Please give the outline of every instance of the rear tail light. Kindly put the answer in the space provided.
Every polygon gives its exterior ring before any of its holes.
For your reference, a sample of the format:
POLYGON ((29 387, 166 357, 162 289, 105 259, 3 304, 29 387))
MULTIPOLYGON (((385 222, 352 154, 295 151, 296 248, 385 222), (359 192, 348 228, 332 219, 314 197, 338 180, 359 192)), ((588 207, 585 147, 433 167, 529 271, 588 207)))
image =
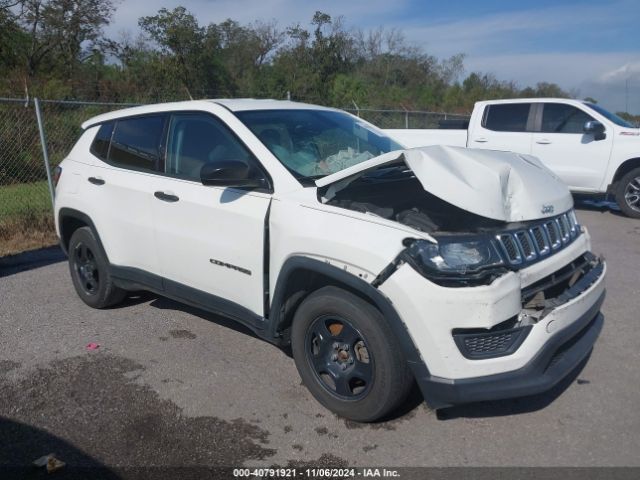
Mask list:
POLYGON ((54 188, 58 186, 57 185, 61 176, 62 172, 62 168, 60 166, 56 166, 53 170, 52 180, 53 182, 54 188))

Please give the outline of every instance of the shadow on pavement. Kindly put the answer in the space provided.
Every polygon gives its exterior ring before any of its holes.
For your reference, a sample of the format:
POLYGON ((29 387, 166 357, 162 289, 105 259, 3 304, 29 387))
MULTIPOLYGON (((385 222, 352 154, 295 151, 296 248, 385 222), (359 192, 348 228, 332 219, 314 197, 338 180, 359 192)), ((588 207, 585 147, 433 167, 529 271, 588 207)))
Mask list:
POLYGON ((609 212, 614 215, 627 218, 621 211, 615 201, 600 197, 595 197, 583 195, 574 195, 574 202, 576 210, 595 211, 603 213, 609 212))
POLYGON ((99 462, 68 442, 41 429, 0 417, 0 477, 4 479, 36 479, 53 477, 63 479, 83 479, 88 478, 117 479, 121 477, 99 462), (45 467, 36 467, 31 463, 40 457, 54 453, 56 458, 67 464, 59 470, 48 474, 45 467))
MULTIPOLYGON (((459 418, 470 418, 493 417, 515 415, 537 411, 546 407, 555 401, 577 378, 590 358, 590 353, 570 374, 554 387, 546 392, 540 394, 524 397, 493 401, 481 402, 442 409, 437 412, 437 416, 439 420, 449 420, 459 418)), ((579 379, 578 383, 582 383, 579 379)))
MULTIPOLYGON (((199 309, 183 303, 178 302, 162 296, 155 296, 155 298, 149 305, 153 307, 164 310, 175 310, 187 313, 208 321, 217 324, 235 331, 258 339, 263 340, 252 332, 249 328, 234 320, 199 309)), ((132 297, 126 301, 136 301, 132 297)), ((140 295, 147 295, 146 292, 140 295)))
POLYGON ((26 271, 61 262, 66 261, 66 256, 59 246, 49 247, 25 252, 0 258, 0 277, 2 277, 26 271))

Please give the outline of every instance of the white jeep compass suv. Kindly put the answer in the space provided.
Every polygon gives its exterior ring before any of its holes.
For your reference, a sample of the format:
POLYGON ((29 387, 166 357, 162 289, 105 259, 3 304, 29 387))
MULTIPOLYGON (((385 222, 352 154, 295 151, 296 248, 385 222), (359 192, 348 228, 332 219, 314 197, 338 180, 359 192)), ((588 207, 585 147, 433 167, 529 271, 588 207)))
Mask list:
POLYGON ((590 237, 576 220, 571 196, 565 185, 534 157, 503 152, 435 146, 406 150, 372 125, 340 110, 297 103, 266 100, 221 100, 184 102, 138 107, 100 115, 84 123, 82 136, 57 171, 55 211, 57 233, 69 259, 71 277, 80 299, 93 308, 116 305, 131 290, 145 289, 238 320, 268 342, 291 349, 302 380, 318 401, 337 414, 358 421, 378 420, 401 403, 415 380, 429 405, 435 409, 461 403, 526 395, 547 390, 573 371, 587 357, 604 323, 600 310, 604 297, 605 264, 590 251, 590 237))

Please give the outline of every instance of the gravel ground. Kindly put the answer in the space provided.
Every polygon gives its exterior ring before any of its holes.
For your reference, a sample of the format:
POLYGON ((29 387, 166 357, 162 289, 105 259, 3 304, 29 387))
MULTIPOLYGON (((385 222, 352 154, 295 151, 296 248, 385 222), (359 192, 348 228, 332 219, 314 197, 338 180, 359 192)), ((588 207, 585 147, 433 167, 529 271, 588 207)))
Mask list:
POLYGON ((71 466, 241 466, 300 465, 373 466, 640 466, 640 330, 638 324, 640 245, 640 221, 625 218, 601 205, 581 206, 578 217, 591 231, 595 251, 604 255, 609 264, 604 330, 586 366, 553 391, 540 396, 463 406, 434 413, 426 408, 417 392, 390 421, 366 426, 343 420, 322 408, 301 385, 293 361, 286 353, 262 341, 229 321, 147 293, 128 300, 124 306, 104 311, 91 310, 78 299, 72 287, 64 258, 54 249, 0 262, 0 465, 27 465, 39 456, 54 452, 71 466), (98 350, 86 351, 89 342, 99 343, 98 350))

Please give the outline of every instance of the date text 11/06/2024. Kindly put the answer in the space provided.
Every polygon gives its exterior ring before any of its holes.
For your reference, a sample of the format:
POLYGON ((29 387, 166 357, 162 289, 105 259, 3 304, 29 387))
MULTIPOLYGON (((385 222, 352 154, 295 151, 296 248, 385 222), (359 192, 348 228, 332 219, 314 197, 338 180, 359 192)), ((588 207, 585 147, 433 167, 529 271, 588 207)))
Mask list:
POLYGON ((301 469, 289 468, 244 468, 232 470, 234 478, 314 478, 355 478, 359 477, 368 478, 397 478, 401 476, 397 470, 384 468, 310 468, 301 469))

